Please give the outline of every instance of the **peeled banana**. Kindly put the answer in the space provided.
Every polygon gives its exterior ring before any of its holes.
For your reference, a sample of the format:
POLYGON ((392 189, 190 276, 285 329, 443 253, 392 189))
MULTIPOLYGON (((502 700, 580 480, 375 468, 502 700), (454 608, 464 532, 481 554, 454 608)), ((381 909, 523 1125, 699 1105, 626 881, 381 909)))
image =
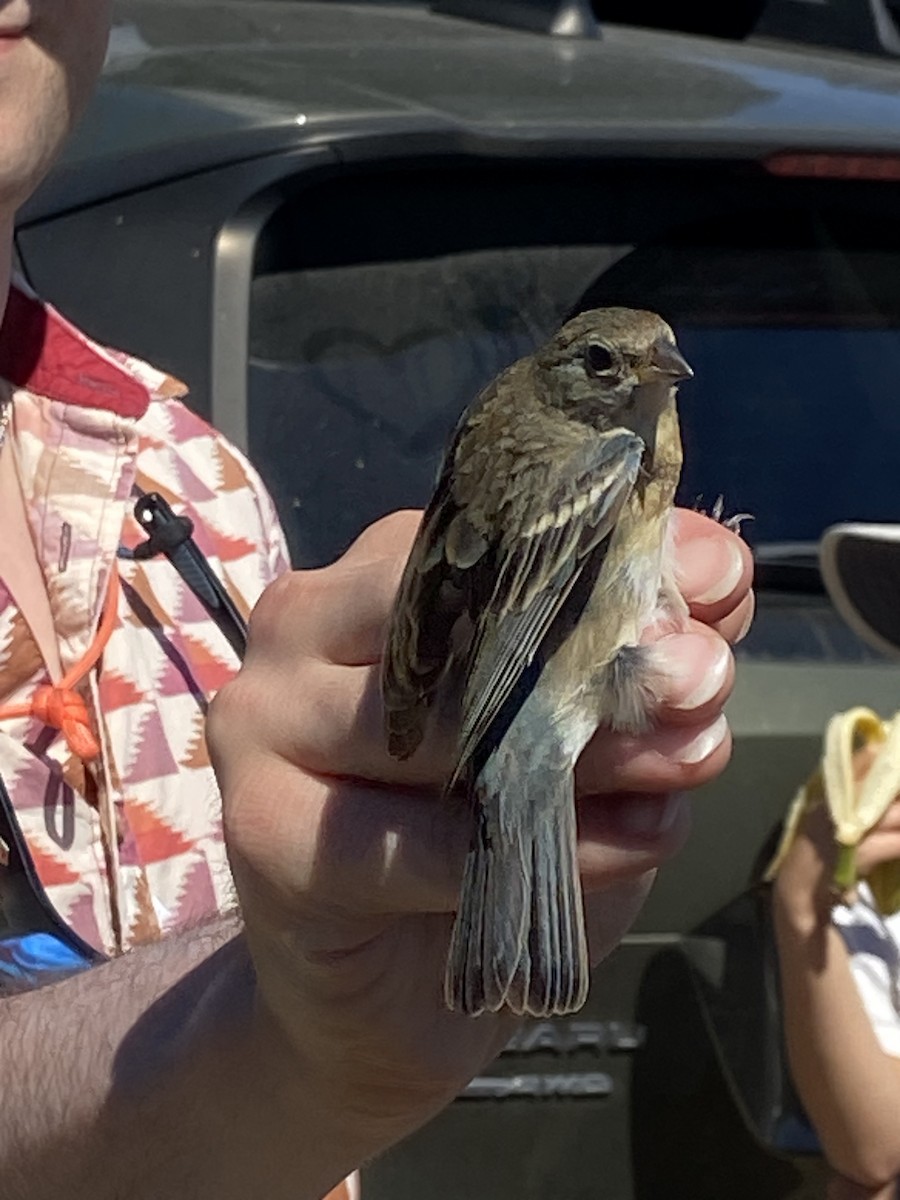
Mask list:
MULTIPOLYGON (((900 792, 900 712, 891 721, 884 721, 870 709, 858 707, 833 716, 826 729, 820 766, 798 791, 788 811, 778 849, 765 874, 766 881, 775 877, 798 831, 804 815, 822 802, 827 805, 833 823, 835 839, 839 847, 834 879, 835 890, 843 896, 851 895, 858 881, 855 847, 877 823, 900 792), (853 755, 867 745, 876 750, 876 756, 864 778, 858 781, 854 778, 853 755)), ((866 878, 877 907, 884 916, 900 911, 900 861, 878 864, 866 878)))

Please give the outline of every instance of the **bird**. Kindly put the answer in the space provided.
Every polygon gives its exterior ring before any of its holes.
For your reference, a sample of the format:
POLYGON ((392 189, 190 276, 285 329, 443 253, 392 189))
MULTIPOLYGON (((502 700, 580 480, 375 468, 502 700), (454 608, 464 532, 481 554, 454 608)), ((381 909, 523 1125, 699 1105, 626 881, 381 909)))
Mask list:
POLYGON ((660 674, 640 635, 656 619, 683 629, 688 611, 675 582, 669 520, 683 460, 675 395, 678 383, 693 376, 668 323, 650 311, 611 307, 582 312, 568 321, 544 345, 501 372, 464 411, 451 438, 403 573, 387 631, 381 678, 387 749, 398 761, 412 757, 435 722, 453 720, 455 761, 444 791, 447 798, 463 793, 475 816, 446 963, 443 997, 448 1008, 471 1016, 503 1010, 540 1017, 577 1011, 587 998, 590 969, 577 855, 574 764, 600 724, 635 733, 649 728, 660 689, 660 674))

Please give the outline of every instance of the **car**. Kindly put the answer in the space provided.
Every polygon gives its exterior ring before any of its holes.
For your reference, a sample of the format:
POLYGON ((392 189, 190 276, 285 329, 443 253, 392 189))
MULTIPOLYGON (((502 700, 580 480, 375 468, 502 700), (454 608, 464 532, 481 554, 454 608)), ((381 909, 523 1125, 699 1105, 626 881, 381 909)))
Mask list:
POLYGON ((776 39, 798 31, 775 5, 746 5, 745 28, 704 28, 700 5, 681 31, 600 21, 577 4, 576 36, 558 36, 562 6, 527 4, 310 3, 301 0, 120 0, 104 83, 64 158, 18 219, 17 264, 33 286, 97 338, 148 359, 191 383, 191 404, 251 454, 275 497, 298 568, 328 563, 375 517, 427 500, 442 449, 461 409, 491 377, 581 307, 611 303, 656 308, 672 323, 696 377, 680 391, 686 458, 680 501, 743 521, 757 558, 758 616, 744 643, 730 714, 736 749, 727 773, 696 795, 691 843, 661 874, 633 931, 597 974, 585 1010, 568 1018, 525 1022, 505 1051, 444 1114, 364 1171, 365 1200, 535 1200, 782 1197, 812 1194, 822 1166, 784 1077, 764 894, 753 888, 774 826, 817 759, 826 719, 857 702, 891 715, 898 706, 898 669, 845 627, 823 591, 814 553, 822 530, 837 520, 900 520, 898 377, 900 373, 900 78, 883 21, 865 29, 855 50, 838 18, 830 47, 776 39))

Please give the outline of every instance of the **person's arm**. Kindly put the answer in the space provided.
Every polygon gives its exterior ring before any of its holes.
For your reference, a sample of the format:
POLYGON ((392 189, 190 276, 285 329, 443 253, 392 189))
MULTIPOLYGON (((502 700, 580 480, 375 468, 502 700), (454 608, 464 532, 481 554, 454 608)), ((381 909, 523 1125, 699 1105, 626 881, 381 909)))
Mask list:
MULTIPOLYGON (((197 1200, 317 1200, 344 1175, 394 1143, 445 1106, 504 1044, 512 1029, 508 1017, 452 1015, 443 1005, 441 979, 471 823, 465 811, 440 799, 447 760, 436 746, 403 765, 387 758, 377 685, 383 632, 415 519, 408 515, 378 523, 332 568, 284 577, 270 588, 253 619, 245 668, 212 705, 208 735, 223 794, 225 830, 246 932, 226 922, 142 949, 51 987, 0 1001, 0 1051, 3 1070, 0 1176, 4 1200, 156 1200, 163 1196, 197 1200)), ((677 541, 683 588, 696 617, 690 631, 659 641, 672 672, 654 730, 637 738, 600 733, 579 764, 580 854, 595 959, 615 945, 639 908, 655 867, 682 845, 690 822, 683 804, 669 802, 669 793, 713 779, 728 761, 730 744, 720 714, 733 682, 727 641, 745 629, 752 611, 750 555, 735 536, 696 514, 684 514, 677 541)))
MULTIPOLYGON (((846 943, 831 919, 830 881, 833 868, 833 841, 826 811, 821 807, 809 815, 773 886, 774 922, 780 962, 786 1044, 793 1078, 830 1164, 849 1181, 874 1190, 888 1185, 900 1172, 900 1060, 883 1052, 852 975, 846 943)), ((864 840, 859 851, 862 868, 900 855, 900 807, 895 803, 879 829, 864 840)))
POLYGON ((329 1108, 328 1096, 309 1079, 295 1049, 287 1050, 278 1029, 257 1010, 254 974, 237 919, 226 917, 40 990, 15 996, 0 1002, 0 1059, 3 1069, 0 1129, 0 1190, 7 1200, 87 1199, 193 1197, 242 1200, 258 1195, 270 1200, 317 1200, 359 1162, 369 1144, 357 1118, 329 1108))
POLYGON ((871 1187, 857 1183, 839 1174, 835 1174, 829 1179, 825 1195, 826 1200, 897 1200, 900 1195, 896 1182, 892 1181, 888 1183, 871 1187))

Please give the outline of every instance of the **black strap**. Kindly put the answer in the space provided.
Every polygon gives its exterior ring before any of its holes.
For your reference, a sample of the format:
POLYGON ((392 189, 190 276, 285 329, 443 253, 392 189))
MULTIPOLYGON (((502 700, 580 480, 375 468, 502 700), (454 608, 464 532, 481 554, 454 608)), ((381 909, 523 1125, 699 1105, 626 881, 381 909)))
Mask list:
POLYGON ((178 516, 160 494, 153 492, 140 494, 134 509, 135 518, 148 535, 146 541, 135 548, 132 554, 136 560, 146 560, 160 553, 166 556, 187 585, 201 602, 229 642, 239 659, 243 659, 247 638, 247 625, 228 593, 193 540, 193 523, 187 516, 178 516))

